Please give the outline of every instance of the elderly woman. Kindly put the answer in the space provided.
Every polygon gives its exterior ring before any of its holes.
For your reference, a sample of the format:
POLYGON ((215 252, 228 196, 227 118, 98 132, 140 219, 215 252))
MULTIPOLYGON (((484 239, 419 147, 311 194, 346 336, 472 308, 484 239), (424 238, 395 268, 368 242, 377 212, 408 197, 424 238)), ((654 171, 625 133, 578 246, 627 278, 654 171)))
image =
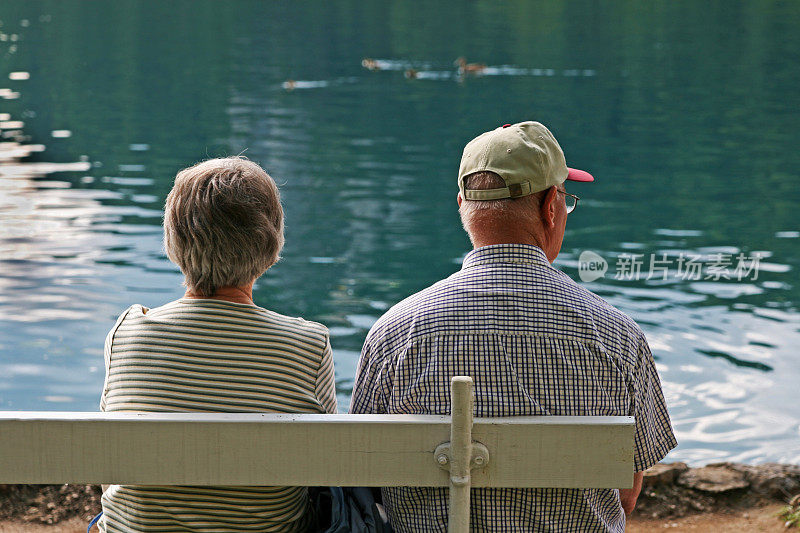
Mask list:
MULTIPOLYGON (((166 202, 164 225, 166 255, 184 272, 186 291, 184 297, 152 310, 136 304, 121 314, 105 342, 106 379, 100 405, 103 411, 336 413, 333 366, 328 331, 324 326, 298 318, 290 318, 255 305, 251 296, 254 281, 277 261, 283 244, 283 213, 276 184, 262 168, 246 159, 234 157, 203 162, 179 172, 166 202)), ((306 531, 312 519, 306 487, 216 487, 111 485, 102 496, 103 516, 99 523, 101 531, 306 531)))

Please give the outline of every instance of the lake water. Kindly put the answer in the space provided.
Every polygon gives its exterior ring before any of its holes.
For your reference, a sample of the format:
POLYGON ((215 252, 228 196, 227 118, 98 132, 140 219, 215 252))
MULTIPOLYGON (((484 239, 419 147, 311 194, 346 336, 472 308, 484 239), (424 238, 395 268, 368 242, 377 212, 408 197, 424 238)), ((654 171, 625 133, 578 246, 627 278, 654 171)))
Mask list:
POLYGON ((536 118, 552 128, 572 165, 592 171, 598 181, 569 187, 583 199, 570 220, 557 266, 579 281, 581 253, 586 265, 608 266, 604 277, 583 283, 637 320, 647 334, 657 361, 680 445, 669 458, 697 463, 723 460, 800 462, 800 179, 800 2, 658 2, 599 5, 593 2, 373 2, 265 3, 25 2, 7 0, 0 4, 0 355, 0 410, 96 410, 103 379, 102 344, 117 315, 134 302, 154 307, 182 295, 180 272, 165 259, 160 240, 161 207, 177 170, 204 158, 242 153, 263 165, 283 187, 287 242, 282 260, 257 283, 255 302, 279 312, 319 321, 331 327, 341 410, 347 408, 358 353, 368 328, 392 304, 456 270, 470 245, 457 220, 455 176, 462 146, 475 135, 504 123, 536 118), (453 63, 458 56, 488 65, 482 76, 460 78, 453 63), (376 59, 381 70, 369 71, 360 65, 364 57, 376 59))

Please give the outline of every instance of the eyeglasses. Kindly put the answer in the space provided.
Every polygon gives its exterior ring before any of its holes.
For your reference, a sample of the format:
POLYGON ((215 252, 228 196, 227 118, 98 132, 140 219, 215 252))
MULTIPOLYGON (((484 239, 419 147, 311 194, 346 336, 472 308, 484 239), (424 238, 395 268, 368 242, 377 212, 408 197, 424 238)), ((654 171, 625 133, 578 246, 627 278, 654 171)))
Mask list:
POLYGON ((566 214, 569 214, 575 210, 580 199, 579 197, 573 194, 563 191, 556 189, 561 193, 565 195, 566 214))

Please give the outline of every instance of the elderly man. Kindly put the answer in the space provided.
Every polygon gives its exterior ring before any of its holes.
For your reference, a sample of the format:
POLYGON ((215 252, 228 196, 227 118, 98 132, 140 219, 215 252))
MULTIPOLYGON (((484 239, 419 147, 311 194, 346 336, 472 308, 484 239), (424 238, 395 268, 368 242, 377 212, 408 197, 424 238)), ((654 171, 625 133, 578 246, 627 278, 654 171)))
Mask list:
MULTIPOLYGON (((351 403, 351 413, 449 414, 449 383, 451 376, 468 375, 475 380, 475 416, 570 415, 628 415, 636 417, 634 488, 629 490, 595 489, 472 489, 471 520, 476 531, 624 531, 626 514, 633 510, 641 486, 642 472, 663 458, 676 444, 650 349, 642 332, 634 321, 551 265, 560 251, 568 214, 576 208, 578 198, 564 190, 565 180, 593 182, 591 174, 567 167, 562 150, 550 131, 538 122, 523 122, 486 132, 465 146, 458 175, 460 216, 474 247, 458 272, 392 307, 371 329, 363 347, 351 403)), ((445 489, 396 487, 382 489, 392 527, 399 532, 446 531, 447 497, 445 489)))

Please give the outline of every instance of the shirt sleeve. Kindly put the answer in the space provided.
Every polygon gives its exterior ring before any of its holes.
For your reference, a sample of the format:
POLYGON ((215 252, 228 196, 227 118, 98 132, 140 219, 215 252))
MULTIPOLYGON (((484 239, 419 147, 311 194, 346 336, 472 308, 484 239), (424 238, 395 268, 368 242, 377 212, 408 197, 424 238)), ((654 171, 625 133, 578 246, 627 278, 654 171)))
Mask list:
POLYGON ((351 400, 349 412, 353 414, 385 414, 387 410, 387 392, 388 372, 385 361, 371 345, 369 335, 362 349, 356 373, 351 400))
POLYGON ((335 378, 332 351, 328 333, 326 336, 326 345, 323 352, 318 371, 317 376, 315 393, 318 401, 326 413, 333 414, 337 413, 337 402, 335 386, 335 378))
POLYGON ((106 411, 107 403, 107 395, 109 391, 109 376, 110 372, 113 342, 114 337, 118 329, 123 321, 134 306, 131 306, 118 317, 114 325, 107 335, 104 345, 104 358, 105 376, 103 388, 100 401, 100 411, 106 411))
POLYGON ((639 346, 637 358, 637 364, 633 378, 633 415, 635 419, 634 468, 637 473, 643 471, 658 463, 665 455, 678 444, 674 435, 654 360, 646 339, 642 336, 639 346))

